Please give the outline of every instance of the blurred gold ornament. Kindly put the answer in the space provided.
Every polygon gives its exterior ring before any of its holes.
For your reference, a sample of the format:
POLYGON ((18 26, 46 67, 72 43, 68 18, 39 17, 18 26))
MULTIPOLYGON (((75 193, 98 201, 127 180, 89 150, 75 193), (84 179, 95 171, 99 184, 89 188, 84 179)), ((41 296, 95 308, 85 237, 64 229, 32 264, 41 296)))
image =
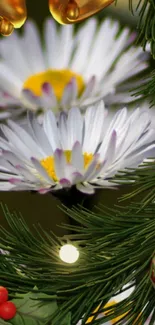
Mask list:
MULTIPOLYGON (((96 13, 112 3, 115 0, 49 0, 49 8, 52 15, 58 22, 62 24, 66 24, 75 23, 84 19, 96 13)), ((14 28, 18 28, 22 26, 26 20, 27 14, 26 5, 25 0, 0 0, 0 34, 7 36, 11 34, 14 28)))
POLYGON ((18 28, 22 26, 24 23, 26 19, 27 14, 25 0, 0 0, 0 32, 1 34, 6 36, 10 35, 14 28, 18 28))
POLYGON ((14 29, 14 27, 12 23, 5 18, 1 17, 0 18, 0 33, 4 36, 9 36, 12 32, 14 29))
POLYGON ((80 12, 79 8, 76 2, 74 1, 70 1, 70 2, 67 7, 66 12, 66 16, 68 20, 72 22, 72 21, 74 22, 78 17, 79 19, 80 12))
POLYGON ((98 12, 104 8, 110 5, 115 0, 49 0, 49 5, 50 11, 52 15, 58 22, 62 24, 66 24, 75 23, 89 17, 90 16, 98 12))

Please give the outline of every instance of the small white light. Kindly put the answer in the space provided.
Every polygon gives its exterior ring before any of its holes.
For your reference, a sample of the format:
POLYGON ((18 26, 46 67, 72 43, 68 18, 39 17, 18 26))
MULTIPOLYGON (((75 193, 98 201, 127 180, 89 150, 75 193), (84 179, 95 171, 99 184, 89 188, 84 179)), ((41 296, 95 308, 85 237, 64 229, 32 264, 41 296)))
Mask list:
POLYGON ((67 263, 74 263, 78 260, 79 256, 79 252, 76 247, 70 244, 66 244, 62 246, 60 250, 59 255, 61 260, 67 263))

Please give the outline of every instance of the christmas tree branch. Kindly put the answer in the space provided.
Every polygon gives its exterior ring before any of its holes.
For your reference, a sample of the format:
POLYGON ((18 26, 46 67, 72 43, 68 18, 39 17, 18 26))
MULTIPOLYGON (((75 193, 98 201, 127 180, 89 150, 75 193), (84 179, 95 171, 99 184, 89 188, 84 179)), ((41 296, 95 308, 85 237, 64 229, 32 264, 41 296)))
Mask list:
MULTIPOLYGON (((150 51, 152 55, 153 59, 155 59, 155 1, 153 0, 139 0, 136 10, 137 11, 139 16, 137 28, 138 30, 138 34, 136 42, 142 46, 143 50, 145 50, 147 44, 151 45, 150 46, 150 51)), ((149 100, 151 105, 155 105, 155 71, 153 71, 151 75, 147 77, 145 81, 136 89, 133 89, 134 94, 135 96, 139 96, 139 95, 148 100, 149 100)), ((132 13, 134 14, 133 5, 132 6, 133 1, 129 0, 129 7, 132 13)))
POLYGON ((142 207, 150 203, 155 201, 155 159, 149 159, 149 160, 135 169, 127 169, 116 174, 113 179, 112 182, 127 185, 131 185, 132 189, 133 190, 129 190, 129 193, 125 194, 120 200, 121 201, 125 199, 130 199, 133 197, 142 193, 144 193, 144 197, 141 201, 141 207, 142 207))
POLYGON ((148 42, 150 43, 151 51, 154 59, 155 57, 155 27, 154 29, 155 23, 155 4, 154 0, 143 0, 145 1, 140 0, 138 5, 137 7, 139 10, 139 21, 138 26, 139 34, 138 41, 141 42, 142 45, 145 50, 146 43, 148 42))
POLYGON ((140 85, 140 86, 133 90, 134 95, 137 96, 142 96, 144 100, 145 99, 149 100, 150 104, 150 108, 151 107, 155 105, 155 70, 153 70, 150 76, 151 77, 146 77, 143 84, 140 85))
POLYGON ((64 211, 72 218, 78 222, 80 226, 69 226, 68 228, 74 231, 74 234, 58 238, 51 233, 47 233, 41 229, 32 233, 23 220, 15 214, 12 215, 5 207, 4 212, 10 228, 9 232, 0 227, 0 248, 8 251, 9 255, 1 254, 0 273, 1 285, 5 285, 13 292, 26 292, 37 286, 38 290, 50 295, 57 295, 58 308, 52 316, 52 325, 58 325, 65 315, 71 312, 73 325, 83 318, 83 324, 85 324, 87 319, 93 314, 95 318, 93 324, 102 324, 107 321, 121 315, 126 319, 126 324, 136 324, 137 317, 144 322, 151 313, 155 305, 154 289, 150 277, 150 263, 154 255, 155 239, 155 205, 151 204, 140 210, 140 204, 135 204, 127 208, 111 209, 107 209, 103 207, 98 208, 95 213, 79 208, 64 211), (69 265, 61 261, 59 257, 59 249, 62 244, 67 242, 71 242, 80 250, 80 257, 77 263, 69 265), (125 284, 129 287, 136 286, 130 297, 114 306, 106 306, 107 302, 121 290, 125 284), (101 319, 95 319, 100 312, 101 319), (98 307, 98 308, 94 315, 94 310, 98 307))

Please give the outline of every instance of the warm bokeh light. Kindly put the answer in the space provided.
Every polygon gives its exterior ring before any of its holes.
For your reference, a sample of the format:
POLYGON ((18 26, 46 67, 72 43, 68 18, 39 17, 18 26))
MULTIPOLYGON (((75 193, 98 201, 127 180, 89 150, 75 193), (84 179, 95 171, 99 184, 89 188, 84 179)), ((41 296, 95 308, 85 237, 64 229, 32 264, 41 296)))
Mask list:
POLYGON ((63 245, 60 249, 59 254, 60 258, 63 262, 71 264, 76 262, 78 260, 79 256, 79 252, 76 247, 70 244, 67 244, 63 245))

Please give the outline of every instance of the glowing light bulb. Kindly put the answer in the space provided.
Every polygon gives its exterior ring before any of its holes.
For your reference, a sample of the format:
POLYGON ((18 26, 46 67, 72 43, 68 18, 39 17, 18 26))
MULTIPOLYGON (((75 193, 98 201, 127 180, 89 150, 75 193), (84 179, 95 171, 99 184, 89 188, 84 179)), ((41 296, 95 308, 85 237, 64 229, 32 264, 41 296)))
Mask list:
POLYGON ((62 246, 59 252, 60 259, 66 263, 67 263, 71 264, 76 262, 78 260, 79 256, 79 252, 76 247, 70 244, 66 244, 62 246))
POLYGON ((26 9, 25 0, 0 0, 0 14, 1 20, 0 33, 7 36, 12 32, 14 28, 18 28, 22 26, 24 23, 26 19, 27 13, 26 9))
POLYGON ((89 17, 90 16, 98 12, 111 4, 116 0, 49 0, 49 7, 50 11, 53 16, 58 22, 62 24, 66 24, 75 23, 89 17))

